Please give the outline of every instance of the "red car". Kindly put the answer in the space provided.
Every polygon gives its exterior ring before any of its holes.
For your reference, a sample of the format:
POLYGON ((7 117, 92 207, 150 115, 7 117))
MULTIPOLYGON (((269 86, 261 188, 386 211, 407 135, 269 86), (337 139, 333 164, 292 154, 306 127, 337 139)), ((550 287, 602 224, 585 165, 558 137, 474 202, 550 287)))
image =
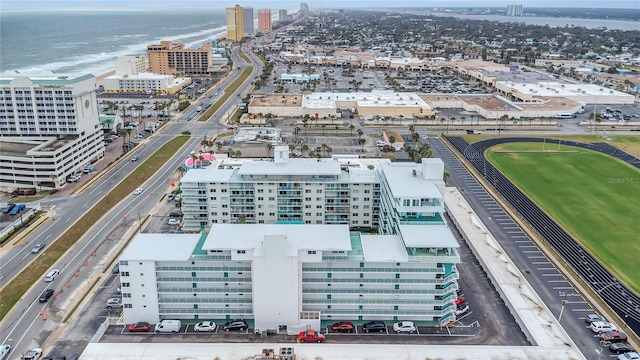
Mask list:
POLYGON ((455 301, 455 305, 458 306, 459 306, 464 303, 465 303, 466 299, 466 297, 462 296, 460 297, 455 301))
POLYGON ((346 332, 351 333, 354 329, 354 324, 350 322, 337 322, 339 323, 334 323, 332 326, 332 330, 336 332, 346 332))
POLYGON ((617 331, 611 331, 609 332, 604 332, 600 333, 600 336, 603 341, 608 342, 614 343, 615 342, 623 342, 627 341, 627 336, 625 333, 617 331))
POLYGON ((128 330, 131 332, 149 332, 150 329, 149 324, 150 323, 144 322, 136 322, 138 323, 131 324, 128 326, 128 330))
POLYGON ((306 331, 300 332, 297 338, 299 342, 315 342, 320 343, 325 341, 325 336, 313 330, 308 330, 306 331))

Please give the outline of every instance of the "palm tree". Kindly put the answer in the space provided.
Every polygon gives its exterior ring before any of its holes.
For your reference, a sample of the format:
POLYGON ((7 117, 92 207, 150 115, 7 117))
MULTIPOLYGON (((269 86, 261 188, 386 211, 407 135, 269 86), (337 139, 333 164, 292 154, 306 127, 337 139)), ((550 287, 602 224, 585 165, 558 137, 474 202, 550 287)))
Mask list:
POLYGON ((352 123, 349 127, 350 131, 350 135, 352 136, 353 135, 353 131, 355 127, 352 123))
POLYGON ((288 144, 288 147, 290 151, 294 151, 295 149, 295 145, 293 144, 288 144))
POLYGON ((267 157, 268 157, 272 156, 270 154, 274 147, 271 143, 269 143, 266 145, 267 151, 267 157))
POLYGON ((361 138, 359 138, 358 141, 358 143, 361 147, 361 152, 364 153, 364 145, 366 142, 366 140, 361 138))
POLYGON ((444 171, 443 174, 443 180, 445 183, 445 185, 448 185, 448 180, 450 176, 450 174, 446 171, 444 171))
POLYGON ((57 187, 56 180, 58 176, 57 174, 53 173, 52 172, 49 176, 51 179, 53 184, 53 188, 56 189, 57 187))
POLYGON ((195 153, 191 154, 190 156, 192 160, 192 168, 197 168, 197 163, 196 161, 198 157, 195 153))
POLYGON ((294 137, 295 138, 294 143, 297 143, 298 141, 298 137, 300 130, 300 128, 299 127, 295 127, 293 131, 294 137))
POLYGON ((301 150, 303 157, 304 155, 307 151, 308 153, 309 147, 307 144, 303 144, 301 148, 302 152, 301 150))
POLYGON ((322 130, 322 134, 324 137, 325 133, 326 124, 322 124, 321 126, 322 130))
POLYGON ((360 139, 363 135, 363 131, 362 129, 358 129, 357 132, 358 139, 359 137, 360 139))
POLYGON ((339 126, 340 125, 335 125, 336 135, 338 134, 339 126))
POLYGON ((302 120, 304 129, 305 135, 307 134, 308 120, 306 117, 309 115, 307 114, 305 114, 305 118, 302 120))

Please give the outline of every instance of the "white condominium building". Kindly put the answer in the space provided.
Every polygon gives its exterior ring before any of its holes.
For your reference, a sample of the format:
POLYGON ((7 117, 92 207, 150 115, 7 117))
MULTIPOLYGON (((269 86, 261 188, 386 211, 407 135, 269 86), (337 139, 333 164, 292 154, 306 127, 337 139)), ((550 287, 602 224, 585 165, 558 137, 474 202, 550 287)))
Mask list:
POLYGON ((98 160, 104 156, 103 131, 99 121, 99 115, 95 89, 96 84, 94 75, 86 75, 73 78, 51 74, 47 76, 32 76, 18 75, 10 77, 0 76, 0 163, 0 189, 7 191, 22 187, 57 188, 64 182, 67 176, 98 160))
MULTIPOLYGON (((187 184, 183 179, 185 215, 195 202, 206 208, 214 203, 231 214, 231 199, 240 200, 253 209, 252 224, 231 223, 231 217, 210 219, 204 212, 201 221, 226 220, 213 223, 206 234, 138 234, 120 257, 120 265, 125 321, 129 323, 139 321, 157 322, 162 319, 204 319, 218 321, 235 318, 245 318, 253 329, 293 333, 309 327, 319 329, 334 321, 401 320, 420 321, 430 325, 443 325, 454 320, 458 273, 456 267, 460 260, 457 241, 443 219, 444 203, 443 162, 439 159, 423 159, 421 164, 389 163, 381 160, 375 168, 349 169, 348 173, 360 173, 348 181, 344 170, 328 167, 332 162, 318 162, 314 159, 284 159, 280 162, 254 161, 221 173, 191 169, 184 177, 197 176, 196 182, 187 184), (366 204, 372 207, 379 202, 380 226, 375 234, 354 231, 360 223, 350 226, 365 210, 361 206, 366 204), (259 217, 258 197, 274 197, 263 204, 275 214, 259 217), (317 206, 308 217, 304 214, 306 205, 317 206), (280 215, 295 215, 294 221, 280 215), (210 185, 227 182, 227 187, 210 185), (264 188, 257 183, 271 184, 264 188)), ((251 213, 246 207, 240 211, 247 223, 251 213)), ((364 217, 372 221, 372 214, 364 217)))

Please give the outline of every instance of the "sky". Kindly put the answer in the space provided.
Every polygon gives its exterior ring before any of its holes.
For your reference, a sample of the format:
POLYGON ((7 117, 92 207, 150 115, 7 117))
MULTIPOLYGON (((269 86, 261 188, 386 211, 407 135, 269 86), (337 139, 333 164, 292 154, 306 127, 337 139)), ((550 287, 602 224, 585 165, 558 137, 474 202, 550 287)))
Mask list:
MULTIPOLYGON (((238 3, 243 6, 247 6, 271 8, 298 9, 302 1, 280 0, 250 0, 236 1, 206 0, 183 0, 179 1, 159 0, 139 0, 133 1, 113 0, 2 0, 0 6, 1 10, 68 9, 107 9, 146 8, 150 7, 157 8, 174 8, 178 7, 187 8, 221 8, 230 7, 238 3)), ((319 1, 309 0, 307 2, 311 8, 361 8, 381 7, 385 8, 394 7, 504 7, 508 4, 521 4, 526 7, 601 8, 615 8, 640 9, 640 0, 610 0, 606 1, 578 0, 474 0, 355 0, 348 1, 340 0, 323 0, 319 1)))

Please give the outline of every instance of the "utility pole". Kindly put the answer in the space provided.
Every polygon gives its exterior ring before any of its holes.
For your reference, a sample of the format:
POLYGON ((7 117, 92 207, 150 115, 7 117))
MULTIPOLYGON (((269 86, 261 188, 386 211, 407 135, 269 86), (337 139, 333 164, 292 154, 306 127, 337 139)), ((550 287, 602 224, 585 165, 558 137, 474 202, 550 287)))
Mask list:
POLYGON ((565 306, 567 302, 567 293, 563 291, 561 291, 560 293, 559 291, 559 296, 563 297, 561 310, 558 318, 558 322, 560 322, 562 317, 565 306))

